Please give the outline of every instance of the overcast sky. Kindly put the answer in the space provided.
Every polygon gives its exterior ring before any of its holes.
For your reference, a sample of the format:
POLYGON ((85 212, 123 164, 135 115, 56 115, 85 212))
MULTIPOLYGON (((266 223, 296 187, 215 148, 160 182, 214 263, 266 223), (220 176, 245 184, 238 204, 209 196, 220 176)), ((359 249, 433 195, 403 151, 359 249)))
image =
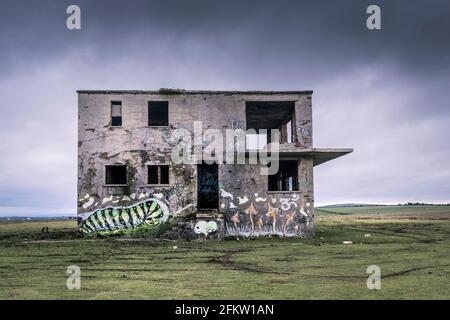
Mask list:
POLYGON ((166 87, 191 89, 252 90, 313 90, 314 147, 353 147, 354 153, 315 168, 315 187, 316 205, 347 202, 392 203, 412 201, 450 202, 450 1, 330 1, 205 1, 190 0, 170 1, 39 1, 1 0, 0 8, 0 215, 76 213, 77 139, 77 89, 155 89, 166 87), (382 30, 369 31, 366 27, 366 8, 371 4, 379 4, 382 14, 382 30), (81 8, 81 30, 67 30, 66 25, 66 7, 77 3, 81 8))

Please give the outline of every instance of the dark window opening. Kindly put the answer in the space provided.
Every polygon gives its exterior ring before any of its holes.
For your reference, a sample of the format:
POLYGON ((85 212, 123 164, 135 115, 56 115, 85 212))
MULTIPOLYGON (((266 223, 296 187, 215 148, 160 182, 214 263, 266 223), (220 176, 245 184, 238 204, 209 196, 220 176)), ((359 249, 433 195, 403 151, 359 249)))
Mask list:
POLYGON ((279 162, 279 169, 277 174, 268 176, 269 185, 268 188, 269 191, 298 191, 298 161, 284 160, 279 162))
POLYGON ((169 166, 160 166, 160 183, 163 184, 169 184, 169 166))
MULTIPOLYGON (((287 143, 291 143, 294 139, 293 135, 295 134, 293 119, 295 118, 294 114, 295 110, 295 101, 246 101, 246 129, 254 129, 258 134, 262 140, 262 142, 258 142, 258 148, 263 148, 262 144, 273 142, 287 143), (280 136, 279 141, 274 141, 275 139, 271 134, 271 129, 278 129, 280 132, 280 136), (267 130, 267 135, 263 134, 258 130, 265 129, 267 130)), ((250 149, 255 148, 250 145, 250 149)))
POLYGON ((169 165, 149 165, 148 168, 148 184, 156 184, 154 185, 161 184, 169 184, 169 165))
POLYGON ((218 170, 218 164, 209 164, 203 163, 198 166, 198 174, 197 172, 198 185, 197 189, 198 193, 198 209, 219 209, 219 203, 218 170))
POLYGON ((148 166, 148 184, 158 184, 158 166, 148 166))
POLYGON ((148 104, 148 126, 168 126, 169 124, 168 105, 168 101, 149 101, 148 104))
POLYGON ((122 126, 122 102, 120 101, 112 101, 111 104, 111 126, 122 126))
POLYGON ((126 166, 124 165, 109 165, 105 167, 105 181, 106 185, 126 185, 127 183, 127 173, 126 166))

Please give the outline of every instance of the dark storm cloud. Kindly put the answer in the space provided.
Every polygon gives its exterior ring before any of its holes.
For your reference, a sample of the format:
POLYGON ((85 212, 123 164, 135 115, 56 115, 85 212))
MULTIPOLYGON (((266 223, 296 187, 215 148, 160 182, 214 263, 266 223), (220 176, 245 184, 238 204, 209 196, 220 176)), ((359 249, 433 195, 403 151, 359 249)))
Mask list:
POLYGON ((194 89, 314 89, 314 124, 315 145, 322 147, 355 147, 355 154, 316 168, 317 202, 351 202, 439 201, 449 200, 450 173, 446 164, 450 159, 448 124, 450 120, 449 94, 450 68, 450 2, 446 1, 174 1, 56 1, 1 1, 0 6, 0 90, 1 97, 0 144, 0 205, 2 214, 16 206, 41 209, 74 211, 76 192, 76 89, 156 89, 160 87, 182 87, 194 89), (66 9, 69 4, 79 4, 82 12, 82 28, 79 32, 65 29, 66 9), (366 28, 366 7, 377 3, 382 9, 382 30, 372 32, 366 28))
POLYGON ((450 56, 450 43, 448 39, 450 32, 450 3, 446 1, 377 1, 382 10, 382 30, 374 33, 365 28, 366 9, 373 1, 162 1, 78 1, 83 13, 83 31, 68 34, 64 27, 65 9, 72 1, 5 1, 1 3, 2 28, 0 32, 2 40, 2 58, 21 56, 35 61, 46 57, 50 59, 60 52, 82 45, 95 45, 105 58, 115 59, 116 53, 140 49, 127 47, 131 37, 142 40, 142 49, 147 48, 148 42, 168 36, 175 41, 183 41, 190 38, 220 44, 222 50, 241 53, 240 58, 246 62, 257 61, 276 65, 293 63, 299 58, 307 58, 310 66, 315 66, 315 70, 327 68, 328 72, 338 71, 354 63, 373 64, 389 61, 417 73, 443 72, 443 65, 449 66, 450 56), (234 41, 238 34, 239 42, 234 41))

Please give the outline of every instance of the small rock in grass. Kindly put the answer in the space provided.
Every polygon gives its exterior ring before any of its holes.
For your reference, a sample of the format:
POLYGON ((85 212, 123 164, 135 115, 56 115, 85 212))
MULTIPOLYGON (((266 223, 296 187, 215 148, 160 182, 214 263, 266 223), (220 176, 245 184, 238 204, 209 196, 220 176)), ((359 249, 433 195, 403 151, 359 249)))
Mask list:
POLYGON ((177 246, 173 246, 172 249, 174 249, 174 250, 178 248, 177 246))
POLYGON ((371 234, 365 234, 364 237, 367 238, 371 237, 371 234))
POLYGON ((351 241, 343 241, 343 244, 349 245, 354 243, 351 241))

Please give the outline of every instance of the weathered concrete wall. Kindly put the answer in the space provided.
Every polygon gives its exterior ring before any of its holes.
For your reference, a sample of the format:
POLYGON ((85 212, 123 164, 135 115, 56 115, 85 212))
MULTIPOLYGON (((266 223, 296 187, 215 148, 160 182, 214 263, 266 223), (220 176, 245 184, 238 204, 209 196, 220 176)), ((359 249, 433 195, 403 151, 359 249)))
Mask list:
MULTIPOLYGON (((245 128, 245 101, 295 101, 294 139, 296 148, 312 148, 311 94, 269 94, 265 95, 243 94, 149 94, 79 93, 78 161, 78 211, 80 223, 92 215, 98 218, 95 223, 107 230, 108 221, 124 214, 133 226, 133 207, 152 198, 163 210, 165 205, 170 215, 171 226, 167 232, 192 238, 204 236, 220 238, 225 235, 233 236, 235 224, 231 219, 238 213, 248 226, 246 218, 252 215, 255 231, 260 214, 264 223, 262 235, 268 233, 274 219, 270 207, 276 211, 275 233, 279 235, 305 235, 312 232, 313 204, 312 160, 302 159, 299 166, 299 192, 285 193, 267 193, 267 176, 261 176, 257 165, 219 165, 220 202, 219 215, 204 218, 197 216, 197 174, 195 165, 176 165, 171 162, 171 152, 174 145, 170 138, 174 129, 183 128, 193 132, 193 121, 202 121, 204 129, 229 129, 238 127, 245 128), (169 127, 147 127, 148 110, 147 103, 152 100, 169 101, 169 127), (147 186, 147 166, 151 164, 170 164, 170 186, 147 186), (105 165, 126 164, 128 169, 128 186, 105 186, 105 165), (111 127, 111 101, 122 101, 122 127, 111 127), (254 206, 257 213, 244 215, 250 204, 254 206), (121 211, 113 211, 118 208, 132 208, 121 211), (230 193, 234 198, 227 197, 225 193, 230 193)), ((241 232, 241 236, 249 233, 246 226, 241 232)))
POLYGON ((260 175, 260 165, 224 165, 220 167, 219 183, 220 189, 220 210, 224 216, 225 236, 240 237, 255 237, 270 235, 275 235, 288 237, 295 236, 311 236, 314 231, 314 205, 312 173, 313 169, 312 159, 304 158, 299 161, 299 191, 268 191, 268 176, 260 175))

